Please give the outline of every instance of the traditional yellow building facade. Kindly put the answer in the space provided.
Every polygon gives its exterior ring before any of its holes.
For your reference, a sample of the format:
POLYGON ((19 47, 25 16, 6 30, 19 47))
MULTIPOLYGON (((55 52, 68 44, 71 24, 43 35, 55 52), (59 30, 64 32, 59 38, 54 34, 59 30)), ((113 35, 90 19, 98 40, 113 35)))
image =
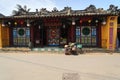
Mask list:
POLYGON ((116 48, 117 43, 117 39, 118 19, 118 15, 115 11, 111 10, 111 7, 107 12, 106 10, 96 9, 95 6, 91 5, 84 10, 73 10, 69 7, 65 7, 64 9, 60 11, 54 10, 51 12, 43 8, 39 13, 34 12, 36 13, 23 14, 21 13, 20 15, 4 17, 5 18, 0 18, 0 48, 7 47, 12 47, 10 46, 17 47, 28 46, 29 41, 31 41, 33 43, 33 47, 37 47, 52 46, 57 47, 63 45, 67 44, 71 42, 79 43, 83 45, 83 47, 89 47, 94 48, 92 47, 103 48, 109 50, 115 50, 116 48))
MULTIPOLYGON (((101 26, 101 40, 100 44, 101 42, 101 47, 107 49, 111 50, 115 50, 116 49, 116 45, 117 33, 117 25, 118 27, 117 22, 118 16, 108 16, 106 22, 106 24, 101 26)), ((2 23, 1 21, 0 26, 0 48, 4 47, 8 47, 11 45, 9 44, 10 42, 9 32, 10 34, 9 30, 9 27, 5 27, 5 25, 3 28, 2 23)))

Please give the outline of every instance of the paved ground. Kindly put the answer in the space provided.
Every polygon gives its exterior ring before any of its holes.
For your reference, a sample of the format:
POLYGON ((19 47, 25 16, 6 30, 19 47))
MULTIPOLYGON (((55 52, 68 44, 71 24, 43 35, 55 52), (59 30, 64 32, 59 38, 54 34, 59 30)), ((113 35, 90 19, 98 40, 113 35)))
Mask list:
MULTIPOLYGON (((112 54, 104 53, 96 53, 92 54, 92 53, 81 55, 76 56, 70 55, 71 56, 66 56, 63 54, 59 54, 39 53, 29 53, 25 52, 23 53, 19 52, 13 53, 5 53, 1 52, 0 55, 0 80, 62 80, 63 74, 67 73, 72 74, 76 73, 79 74, 79 80, 120 80, 120 55, 119 53, 115 54, 115 53, 111 55, 112 54)), ((73 79, 68 79, 71 80, 73 79)), ((67 78, 66 80, 68 80, 67 78)))

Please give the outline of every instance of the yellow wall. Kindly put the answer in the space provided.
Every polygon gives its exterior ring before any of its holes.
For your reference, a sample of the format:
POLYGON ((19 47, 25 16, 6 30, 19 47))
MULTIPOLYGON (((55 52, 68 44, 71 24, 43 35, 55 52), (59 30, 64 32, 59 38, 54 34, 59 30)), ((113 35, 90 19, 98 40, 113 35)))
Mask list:
POLYGON ((7 27, 2 27, 2 24, 0 22, 0 48, 9 46, 9 28, 7 27))
POLYGON ((2 48, 2 36, 1 33, 2 35, 1 31, 2 33, 1 27, 2 29, 1 21, 0 24, 0 48, 2 48))
POLYGON ((9 28, 7 27, 2 27, 2 31, 3 29, 2 34, 2 46, 5 47, 9 46, 9 28))
POLYGON ((102 25, 101 28, 101 32, 102 30, 101 34, 101 38, 102 48, 107 48, 108 36, 109 35, 108 30, 108 26, 107 28, 108 24, 107 22, 106 25, 102 25))
POLYGON ((102 30, 101 35, 102 35, 101 37, 102 43, 101 41, 102 45, 102 48, 105 48, 110 50, 114 50, 116 48, 116 44, 117 30, 117 18, 119 17, 115 16, 109 16, 107 17, 107 21, 106 25, 102 25, 101 28, 101 32, 102 30), (110 34, 110 28, 113 28, 113 35, 112 37, 110 34), (112 43, 110 43, 110 41, 111 39, 112 43), (111 37, 111 38, 109 37, 111 36, 111 37))

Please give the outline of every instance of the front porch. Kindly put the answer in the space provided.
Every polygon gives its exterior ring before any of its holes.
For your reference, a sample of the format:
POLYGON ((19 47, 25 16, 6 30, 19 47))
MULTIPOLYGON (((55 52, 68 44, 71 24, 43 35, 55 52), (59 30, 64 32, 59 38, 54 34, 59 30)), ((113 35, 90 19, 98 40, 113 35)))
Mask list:
MULTIPOLYGON (((17 52, 15 53, 20 52, 22 53, 27 52, 32 52, 37 53, 35 52, 39 53, 43 53, 45 52, 52 53, 57 53, 64 54, 64 48, 56 47, 51 47, 37 48, 32 48, 32 51, 30 48, 26 47, 6 47, 1 49, 0 48, 0 52, 17 52)), ((84 48, 82 49, 86 55, 86 53, 108 53, 115 52, 119 53, 120 52, 120 48, 117 50, 115 50, 113 51, 102 48, 84 48)))

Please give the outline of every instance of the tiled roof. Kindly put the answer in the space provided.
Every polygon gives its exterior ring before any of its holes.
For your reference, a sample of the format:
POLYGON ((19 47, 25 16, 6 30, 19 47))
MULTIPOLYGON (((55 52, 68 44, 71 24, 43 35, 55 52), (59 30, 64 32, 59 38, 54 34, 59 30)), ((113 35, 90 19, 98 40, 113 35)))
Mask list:
POLYGON ((26 18, 24 17, 31 18, 36 18, 34 17, 38 18, 37 17, 43 18, 41 17, 58 17, 71 16, 90 16, 99 15, 97 16, 102 15, 118 15, 115 13, 111 13, 107 11, 103 10, 90 11, 80 10, 67 10, 63 11, 54 11, 50 12, 46 11, 41 11, 37 13, 35 12, 30 12, 27 14, 23 15, 13 16, 15 18, 26 18))
POLYGON ((9 16, 5 18, 35 18, 50 17, 62 17, 67 16, 65 17, 70 16, 92 16, 96 15, 94 16, 98 15, 96 16, 103 15, 118 15, 118 10, 116 6, 112 5, 109 6, 111 7, 107 10, 103 10, 103 8, 101 8, 95 9, 97 8, 93 5, 90 5, 90 6, 83 10, 72 10, 71 7, 64 7, 64 9, 59 11, 58 12, 57 8, 55 8, 51 11, 49 11, 45 8, 40 9, 40 10, 39 12, 37 8, 36 11, 37 12, 26 12, 28 13, 24 12, 22 13, 21 11, 21 14, 14 16, 9 16))
POLYGON ((0 13, 0 18, 3 18, 4 16, 4 15, 0 13))

